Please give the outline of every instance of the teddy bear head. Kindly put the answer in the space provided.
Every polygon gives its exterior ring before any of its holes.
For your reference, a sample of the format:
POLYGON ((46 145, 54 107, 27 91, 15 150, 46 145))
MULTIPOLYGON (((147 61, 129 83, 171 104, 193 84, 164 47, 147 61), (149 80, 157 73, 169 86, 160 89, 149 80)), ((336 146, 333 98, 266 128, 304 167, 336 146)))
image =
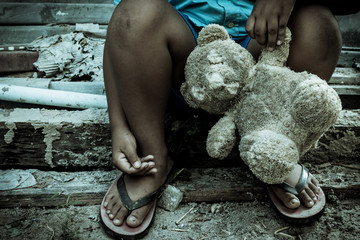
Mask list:
POLYGON ((220 114, 225 112, 229 107, 233 105, 236 98, 241 90, 245 86, 248 73, 255 62, 251 54, 238 44, 231 40, 225 29, 215 24, 211 24, 200 31, 198 39, 198 46, 192 52, 188 58, 185 70, 185 76, 186 82, 183 83, 180 90, 186 101, 192 108, 200 108, 211 113, 220 114))

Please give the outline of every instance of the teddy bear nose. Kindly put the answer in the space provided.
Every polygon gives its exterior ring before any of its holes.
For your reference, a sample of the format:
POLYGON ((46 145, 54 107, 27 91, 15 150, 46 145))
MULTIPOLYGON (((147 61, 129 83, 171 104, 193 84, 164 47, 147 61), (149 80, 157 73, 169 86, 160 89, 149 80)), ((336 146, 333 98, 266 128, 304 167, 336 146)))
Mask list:
POLYGON ((223 63, 224 59, 222 55, 221 55, 217 52, 214 50, 210 50, 209 55, 208 53, 207 59, 209 60, 210 64, 216 64, 223 63))
POLYGON ((226 82, 223 75, 221 73, 217 72, 212 72, 212 73, 207 75, 207 77, 206 77, 209 82, 209 85, 210 89, 217 89, 221 91, 218 93, 225 91, 225 93, 229 94, 226 99, 231 98, 237 94, 239 88, 239 84, 238 82, 234 82, 226 83, 226 82))

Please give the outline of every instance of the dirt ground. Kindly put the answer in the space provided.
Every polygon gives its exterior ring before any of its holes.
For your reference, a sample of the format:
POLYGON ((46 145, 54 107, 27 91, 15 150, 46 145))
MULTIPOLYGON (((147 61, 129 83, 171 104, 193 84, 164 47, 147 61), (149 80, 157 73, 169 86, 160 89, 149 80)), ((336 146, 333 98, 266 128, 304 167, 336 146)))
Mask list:
MULTIPOLYGON (((145 239, 149 240, 157 239, 166 240, 181 239, 190 240, 221 239, 321 239, 360 239, 360 199, 339 199, 334 195, 328 194, 327 207, 322 218, 308 226, 297 226, 288 223, 279 216, 270 205, 268 201, 204 203, 190 203, 182 204, 172 213, 159 208, 154 223, 145 239), (180 223, 175 223, 184 216, 180 223)), ((101 239, 109 239, 102 230, 98 217, 99 206, 88 206, 76 207, 69 205, 58 209, 32 208, 0 209, 0 239, 76 239, 82 240, 101 239)))

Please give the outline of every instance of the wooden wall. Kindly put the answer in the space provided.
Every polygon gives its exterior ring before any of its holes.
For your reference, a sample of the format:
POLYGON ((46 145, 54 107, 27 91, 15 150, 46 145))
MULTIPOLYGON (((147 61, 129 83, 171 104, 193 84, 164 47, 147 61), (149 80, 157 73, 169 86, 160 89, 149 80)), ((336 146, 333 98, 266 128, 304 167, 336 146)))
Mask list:
POLYGON ((39 1, 31 0, 25 1, 21 0, 13 1, 8 1, 0 0, 0 45, 19 44, 24 44, 29 43, 41 35, 49 36, 57 34, 61 34, 68 33, 74 30, 75 23, 93 23, 100 24, 102 28, 106 28, 115 7, 112 0, 75 0, 67 1, 55 0, 39 1))

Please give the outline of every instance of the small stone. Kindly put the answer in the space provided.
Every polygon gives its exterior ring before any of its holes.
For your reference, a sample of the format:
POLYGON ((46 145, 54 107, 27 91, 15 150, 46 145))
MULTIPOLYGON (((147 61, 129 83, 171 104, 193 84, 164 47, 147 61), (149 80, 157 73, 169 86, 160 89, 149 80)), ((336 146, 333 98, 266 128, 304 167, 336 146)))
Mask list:
POLYGON ((168 185, 164 191, 158 205, 166 210, 173 212, 178 206, 182 200, 183 196, 183 194, 180 190, 173 186, 169 185, 168 185))
POLYGON ((222 213, 223 211, 223 206, 220 204, 213 204, 211 207, 211 213, 213 214, 222 213))

